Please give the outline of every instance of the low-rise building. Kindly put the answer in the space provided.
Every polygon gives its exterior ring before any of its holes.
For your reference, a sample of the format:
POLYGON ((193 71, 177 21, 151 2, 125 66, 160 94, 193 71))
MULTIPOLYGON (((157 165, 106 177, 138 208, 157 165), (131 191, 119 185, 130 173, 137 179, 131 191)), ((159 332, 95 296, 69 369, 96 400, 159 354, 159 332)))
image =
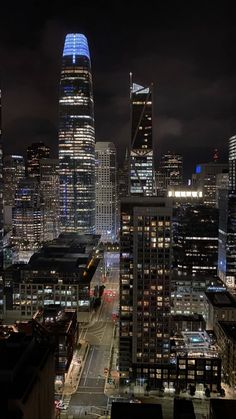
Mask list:
POLYGON ((210 336, 205 330, 201 332, 183 332, 175 336, 172 341, 172 353, 176 360, 176 380, 175 385, 181 388, 186 388, 190 384, 197 386, 205 387, 207 386, 212 390, 216 390, 220 387, 221 381, 221 360, 215 345, 210 336))
POLYGON ((207 330, 216 330, 218 320, 219 321, 236 321, 236 300, 232 294, 227 291, 221 292, 205 292, 206 300, 206 310, 207 330))
POLYGON ((47 244, 32 256, 28 264, 14 265, 10 266, 5 272, 6 306, 5 316, 20 320, 32 318, 35 312, 40 308, 54 304, 59 307, 73 309, 77 311, 79 322, 88 321, 90 316, 91 309, 90 304, 90 284, 94 274, 100 261, 98 248, 99 236, 93 235, 80 235, 76 233, 62 233, 58 238, 47 244))

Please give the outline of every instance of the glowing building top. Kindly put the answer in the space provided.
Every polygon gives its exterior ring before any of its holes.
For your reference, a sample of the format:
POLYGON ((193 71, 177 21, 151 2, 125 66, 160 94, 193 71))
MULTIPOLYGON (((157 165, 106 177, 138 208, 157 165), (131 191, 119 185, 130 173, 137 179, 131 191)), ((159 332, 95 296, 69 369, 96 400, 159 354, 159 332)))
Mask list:
POLYGON ((86 56, 90 61, 90 56, 87 38, 82 34, 72 33, 74 34, 68 34, 65 39, 64 49, 63 52, 63 57, 68 56, 73 56, 73 63, 75 63, 75 57, 78 56, 86 56))

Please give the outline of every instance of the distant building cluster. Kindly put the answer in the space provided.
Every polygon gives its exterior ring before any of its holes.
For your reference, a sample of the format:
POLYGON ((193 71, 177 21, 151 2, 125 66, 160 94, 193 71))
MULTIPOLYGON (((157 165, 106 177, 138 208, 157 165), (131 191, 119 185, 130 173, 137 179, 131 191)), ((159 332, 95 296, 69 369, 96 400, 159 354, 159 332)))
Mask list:
MULTIPOLYGON (((59 153, 57 159, 53 158, 51 151, 44 141, 31 143, 27 149, 26 158, 20 155, 5 155, 0 140, 0 317, 2 321, 0 328, 0 382, 5 384, 12 410, 33 409, 33 400, 37 404, 43 398, 44 406, 41 416, 49 419, 55 379, 63 385, 78 342, 78 322, 88 325, 95 308, 100 305, 106 279, 104 264, 104 252, 119 252, 119 311, 114 313, 119 337, 117 370, 120 386, 141 387, 147 391, 154 389, 171 389, 177 394, 188 389, 221 392, 221 381, 235 388, 236 380, 236 135, 229 138, 229 163, 220 163, 218 150, 214 150, 212 161, 198 163, 191 179, 187 183, 184 172, 183 156, 175 150, 170 150, 155 160, 153 128, 153 84, 137 84, 130 73, 130 137, 123 165, 118 170, 116 146, 110 139, 95 142, 95 125, 92 74, 89 46, 85 35, 73 33, 66 36, 63 52, 59 96, 59 153), (31 365, 33 373, 29 386, 19 386, 20 379, 25 383, 31 365), (5 366, 3 358, 8 352, 12 362, 5 366), (22 397, 28 397, 29 402, 22 407, 22 397), (35 383, 41 379, 44 389, 35 383), (16 355, 20 352, 25 355, 21 358, 16 355)), ((117 418, 115 404, 111 416, 117 418)), ((176 413, 181 406, 175 402, 176 413)), ((212 402, 211 413, 217 407, 212 402)), ((21 417, 31 417, 23 412, 21 417)))

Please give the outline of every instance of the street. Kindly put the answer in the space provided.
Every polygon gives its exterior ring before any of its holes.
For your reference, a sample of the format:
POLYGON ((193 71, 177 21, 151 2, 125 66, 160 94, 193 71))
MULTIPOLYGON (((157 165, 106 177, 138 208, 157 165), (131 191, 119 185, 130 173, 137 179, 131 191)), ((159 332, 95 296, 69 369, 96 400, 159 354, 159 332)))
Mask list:
POLYGON ((96 407, 101 414, 106 409, 107 403, 107 398, 104 393, 105 380, 108 373, 115 325, 114 321, 111 314, 118 311, 119 297, 119 258, 117 253, 105 254, 105 259, 106 267, 109 272, 108 278, 104 283, 105 287, 101 305, 96 318, 88 325, 80 330, 80 342, 88 342, 90 346, 79 384, 76 393, 72 395, 70 401, 68 409, 68 414, 75 414, 82 417, 85 411, 90 411, 92 405, 96 407))

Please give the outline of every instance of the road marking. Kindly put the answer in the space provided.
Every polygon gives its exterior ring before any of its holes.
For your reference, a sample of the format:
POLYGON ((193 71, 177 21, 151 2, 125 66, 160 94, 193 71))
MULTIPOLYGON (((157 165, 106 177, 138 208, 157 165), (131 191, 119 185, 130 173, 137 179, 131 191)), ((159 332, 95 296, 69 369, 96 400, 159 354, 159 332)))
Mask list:
POLYGON ((95 347, 93 347, 92 351, 90 355, 91 355, 87 369, 87 373, 85 378, 84 381, 84 387, 87 380, 88 375, 90 368, 90 367, 92 360, 95 349, 95 347))

